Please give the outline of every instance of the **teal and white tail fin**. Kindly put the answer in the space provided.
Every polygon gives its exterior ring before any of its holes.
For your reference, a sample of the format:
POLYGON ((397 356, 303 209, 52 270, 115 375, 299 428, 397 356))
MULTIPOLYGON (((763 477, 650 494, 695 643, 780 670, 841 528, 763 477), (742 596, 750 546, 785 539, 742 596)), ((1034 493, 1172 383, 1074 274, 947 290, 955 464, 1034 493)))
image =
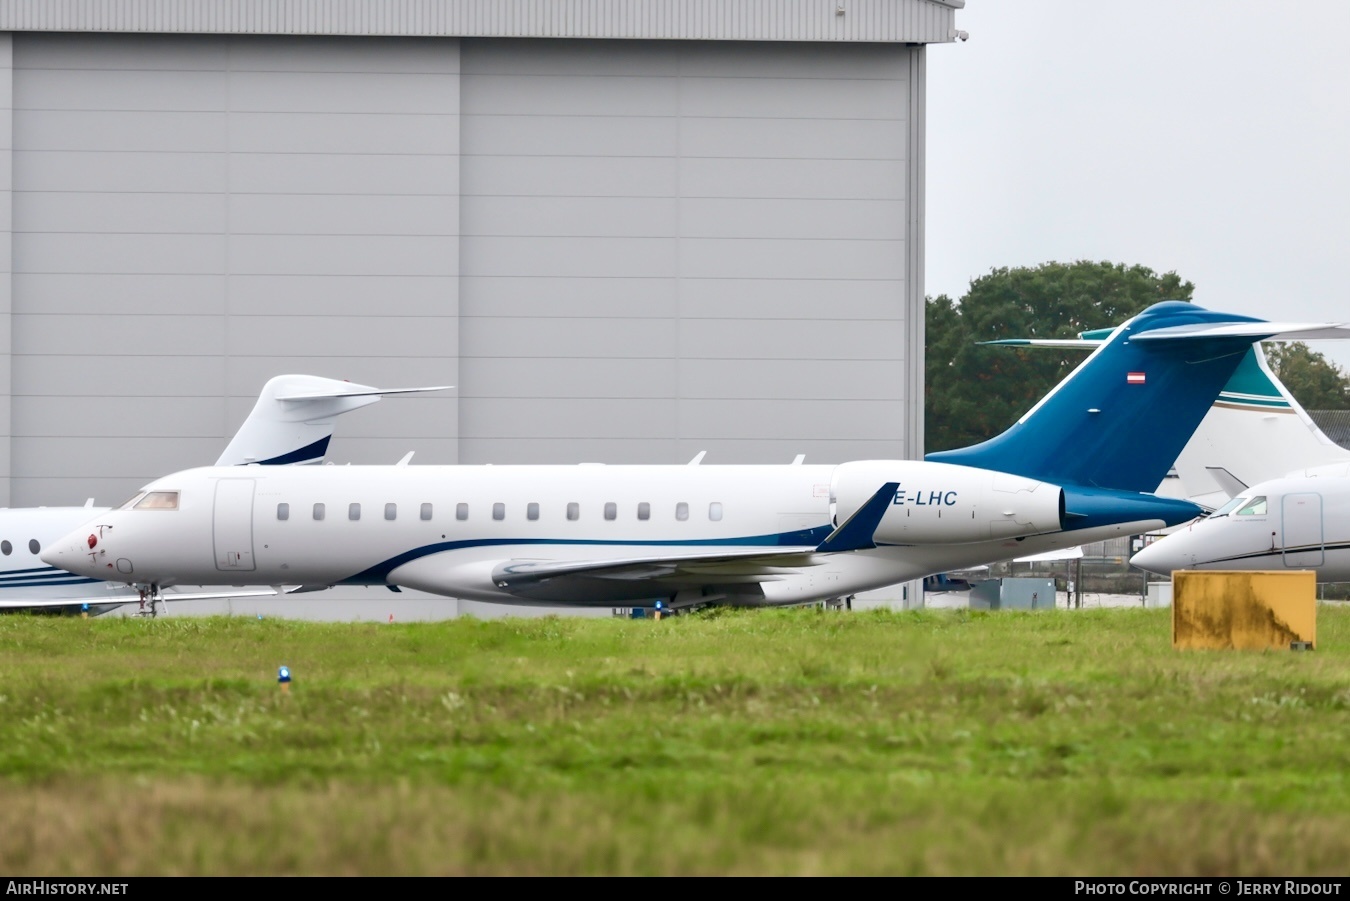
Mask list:
POLYGON ((294 374, 277 376, 266 382, 249 416, 216 462, 217 466, 254 464, 275 465, 318 463, 324 459, 337 416, 376 402, 386 395, 444 390, 449 386, 383 389, 315 376, 294 374))

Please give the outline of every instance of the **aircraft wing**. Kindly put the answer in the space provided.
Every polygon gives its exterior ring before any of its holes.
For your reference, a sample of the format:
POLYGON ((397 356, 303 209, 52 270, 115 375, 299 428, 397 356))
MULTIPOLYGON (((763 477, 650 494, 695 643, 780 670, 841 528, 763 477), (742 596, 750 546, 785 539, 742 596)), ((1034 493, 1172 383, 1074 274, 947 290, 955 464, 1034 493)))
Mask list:
MULTIPOLYGON (((875 547, 873 536, 900 483, 890 482, 883 484, 866 503, 816 545, 784 545, 696 547, 687 545, 668 547, 662 552, 591 559, 566 559, 514 558, 488 563, 493 586, 526 602, 609 605, 616 603, 669 598, 683 591, 699 591, 702 598, 755 594, 759 584, 783 579, 824 563, 831 554, 875 547)), ((442 569, 436 554, 406 563, 389 573, 390 584, 451 596, 455 595, 453 576, 442 569)))
MULTIPOLYGON (((511 558, 483 562, 496 589, 527 603, 610 606, 672 597, 682 591, 701 592, 700 597, 712 600, 734 594, 755 596, 758 583, 778 580, 824 562, 814 546, 764 546, 731 548, 686 548, 667 554, 642 553, 598 559, 567 559, 511 558)), ((406 563, 389 574, 389 582, 405 588, 452 596, 456 595, 456 574, 434 555, 406 563)))
POLYGON ((804 546, 771 551, 761 548, 685 557, 656 556, 587 561, 510 560, 493 568, 492 577, 498 588, 516 590, 554 580, 580 576, 617 581, 652 581, 671 580, 701 583, 709 581, 750 581, 773 580, 785 572, 792 572, 803 566, 818 565, 812 558, 816 548, 804 546))
POLYGON ((91 595, 87 597, 44 598, 7 598, 0 601, 0 610, 17 610, 68 607, 78 607, 84 604, 94 607, 114 606, 136 602, 136 597, 100 595, 91 595))
POLYGON ((1084 554, 1082 545, 1064 549, 1043 552, 1036 554, 1014 558, 1014 562, 1051 562, 1083 558, 1084 554))
POLYGON ((273 588, 255 589, 221 590, 197 592, 180 592, 170 589, 161 593, 160 599, 167 602, 171 602, 187 600, 222 599, 275 596, 280 592, 273 588))
MULTIPOLYGON (((45 598, 0 598, 0 610, 44 609, 87 605, 91 608, 98 607, 112 607, 139 602, 139 596, 134 593, 109 593, 97 594, 92 592, 84 596, 51 597, 45 598)), ((219 599, 272 596, 278 593, 273 589, 240 589, 196 592, 179 592, 169 589, 160 594, 160 600, 170 602, 186 600, 219 599)))

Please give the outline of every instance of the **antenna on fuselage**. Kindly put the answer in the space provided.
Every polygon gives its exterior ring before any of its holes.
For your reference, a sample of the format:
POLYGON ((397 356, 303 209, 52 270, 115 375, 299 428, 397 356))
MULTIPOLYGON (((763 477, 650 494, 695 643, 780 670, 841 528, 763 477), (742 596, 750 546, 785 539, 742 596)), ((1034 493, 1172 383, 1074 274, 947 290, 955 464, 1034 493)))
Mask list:
POLYGON ((690 461, 688 465, 693 466, 699 465, 705 456, 707 452, 706 451, 701 451, 690 461))

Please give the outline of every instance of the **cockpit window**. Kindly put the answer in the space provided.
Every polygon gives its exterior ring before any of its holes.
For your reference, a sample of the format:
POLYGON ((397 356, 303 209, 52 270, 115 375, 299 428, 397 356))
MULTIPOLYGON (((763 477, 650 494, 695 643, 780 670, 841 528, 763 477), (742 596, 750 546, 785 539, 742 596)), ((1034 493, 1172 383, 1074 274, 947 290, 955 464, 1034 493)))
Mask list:
POLYGON ((138 502, 146 496, 146 492, 140 492, 124 503, 117 509, 122 510, 128 510, 134 508, 138 502))
POLYGON ((1233 498, 1225 504, 1209 515, 1212 517, 1217 517, 1226 515, 1232 512, 1246 502, 1248 499, 1242 496, 1238 496, 1233 498))
POLYGON ((1251 499, 1245 506, 1238 510, 1237 515, 1242 516, 1264 516, 1267 512, 1267 500, 1265 496, 1259 496, 1251 499))
POLYGON ((168 510, 178 510, 179 496, 179 491, 153 491, 147 493, 134 504, 134 509, 143 510, 147 509, 168 510))

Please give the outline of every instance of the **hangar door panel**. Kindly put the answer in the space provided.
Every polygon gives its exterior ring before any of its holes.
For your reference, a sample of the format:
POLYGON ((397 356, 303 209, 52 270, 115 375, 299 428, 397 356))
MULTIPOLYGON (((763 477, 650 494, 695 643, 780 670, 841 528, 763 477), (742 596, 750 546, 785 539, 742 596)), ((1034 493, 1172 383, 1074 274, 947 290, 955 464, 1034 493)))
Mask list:
MULTIPOLYGON (((458 331, 459 41, 365 38, 32 32, 13 35, 13 392, 31 400, 12 417, 12 504, 55 504, 128 495, 151 477, 212 462, 247 415, 267 379, 283 372, 307 372, 376 385, 457 384, 458 331), (98 427, 114 412, 124 412, 114 433, 98 427), (144 437, 162 438, 147 459, 144 437)), ((345 461, 386 463, 415 446, 453 463, 458 398, 452 391, 364 411, 341 423, 345 461)))
POLYGON ((727 42, 533 41, 465 40, 462 53, 461 462, 681 463, 703 449, 718 463, 786 461, 803 452, 811 462, 900 455, 904 450, 905 354, 911 50, 897 46, 845 46, 727 42), (866 396, 854 402, 858 379, 841 384, 840 368, 861 360, 886 376, 866 381, 866 396), (493 377, 502 370, 529 374, 526 379, 493 377))

